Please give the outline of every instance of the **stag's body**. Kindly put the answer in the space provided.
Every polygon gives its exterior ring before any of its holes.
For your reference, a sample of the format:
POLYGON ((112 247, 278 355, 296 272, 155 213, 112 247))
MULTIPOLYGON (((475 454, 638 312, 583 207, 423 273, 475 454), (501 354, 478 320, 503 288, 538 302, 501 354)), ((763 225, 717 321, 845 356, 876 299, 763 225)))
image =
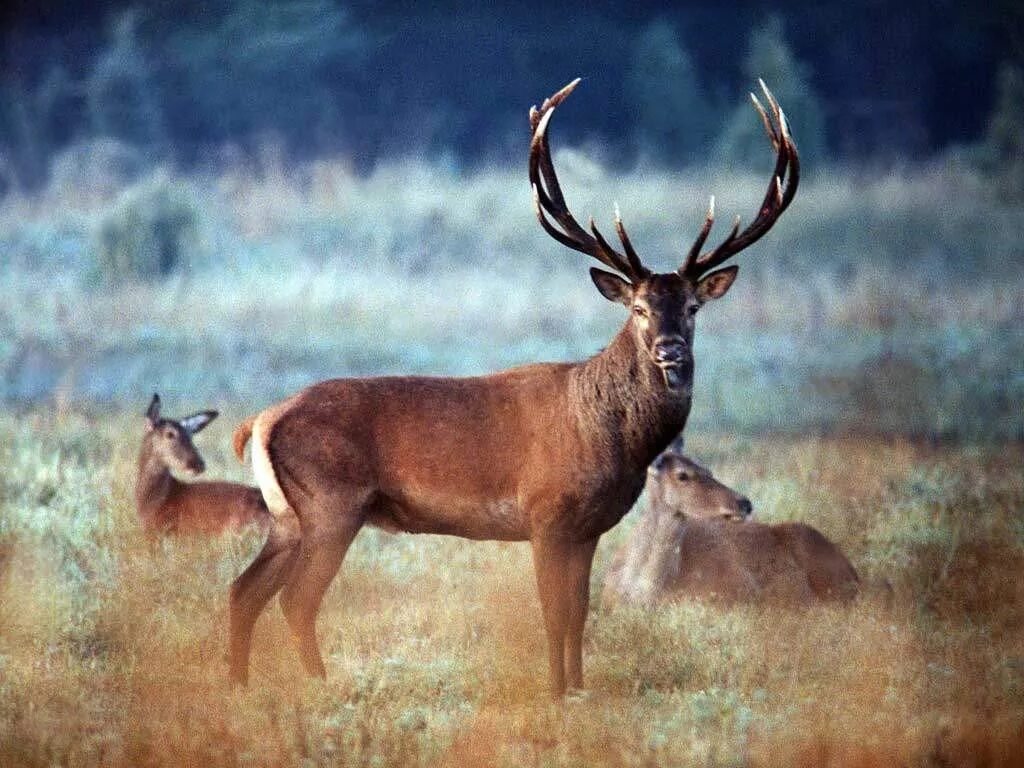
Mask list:
MULTIPOLYGON (((253 462, 258 480, 283 533, 266 554, 278 562, 262 572, 276 581, 290 574, 281 601, 307 667, 316 674, 324 672, 312 636, 319 601, 356 533, 365 523, 390 530, 532 543, 540 595, 552 648, 554 688, 564 690, 563 651, 568 658, 568 683, 581 686, 580 649, 592 557, 599 536, 619 522, 640 495, 647 465, 686 422, 690 393, 666 391, 660 370, 624 331, 601 353, 583 363, 531 365, 488 376, 460 379, 406 377, 332 380, 315 385, 259 415, 253 423, 253 462)), ((259 610, 240 584, 233 593, 234 638, 240 642, 259 610)), ((244 669, 235 667, 235 674, 244 680, 244 669)))
POLYGON ((693 371, 692 342, 696 309, 729 290, 737 267, 709 271, 763 235, 794 197, 799 164, 781 112, 768 94, 775 124, 761 111, 778 155, 775 173, 757 218, 742 234, 737 225, 719 248, 700 254, 713 220, 712 210, 682 267, 668 274, 653 274, 641 264, 617 216, 615 225, 625 253, 615 251, 592 225, 589 235, 568 212, 550 157, 546 133, 553 111, 575 87, 575 81, 531 112, 532 137, 529 169, 537 215, 546 231, 563 244, 591 256, 626 277, 593 268, 590 274, 602 296, 630 307, 631 318, 606 349, 584 362, 531 365, 475 379, 404 377, 329 380, 310 387, 250 419, 236 430, 235 448, 240 457, 251 435, 253 470, 274 521, 264 550, 231 587, 231 677, 246 681, 253 624, 266 602, 277 592, 307 672, 323 676, 324 668, 315 637, 315 620, 323 596, 360 527, 369 524, 397 531, 454 535, 472 539, 530 541, 548 642, 552 687, 556 696, 582 684, 582 635, 588 607, 590 569, 598 538, 624 516, 642 491, 647 466, 683 427, 689 412, 693 371))
POLYGON ((258 418, 254 426, 256 450, 266 452, 274 478, 259 477, 262 485, 276 482, 287 500, 319 495, 340 483, 364 501, 361 521, 396 531, 455 535, 471 539, 528 540, 538 531, 558 530, 569 541, 591 540, 617 523, 639 496, 646 466, 685 421, 689 406, 689 394, 668 394, 657 366, 643 359, 628 334, 621 334, 610 348, 580 364, 538 364, 475 378, 400 377, 367 379, 339 379, 316 384, 258 418), (567 520, 565 503, 577 508, 567 520))
POLYGON ((204 464, 190 438, 216 416, 216 412, 208 411, 177 421, 159 417, 159 398, 155 396, 147 415, 147 426, 139 454, 135 492, 136 507, 143 529, 149 534, 215 534, 227 531, 238 531, 252 524, 266 530, 270 522, 268 511, 258 488, 235 483, 216 481, 183 482, 174 477, 172 470, 193 474, 203 472, 204 464))
POLYGON ((648 500, 644 513, 627 542, 617 551, 605 580, 601 603, 607 606, 618 604, 652 605, 659 602, 693 598, 737 602, 768 602, 802 606, 825 600, 848 600, 857 594, 859 581, 856 571, 842 552, 817 529, 802 523, 789 522, 773 524, 745 521, 752 507, 746 499, 720 483, 696 463, 676 454, 665 454, 651 469, 647 486, 648 500))

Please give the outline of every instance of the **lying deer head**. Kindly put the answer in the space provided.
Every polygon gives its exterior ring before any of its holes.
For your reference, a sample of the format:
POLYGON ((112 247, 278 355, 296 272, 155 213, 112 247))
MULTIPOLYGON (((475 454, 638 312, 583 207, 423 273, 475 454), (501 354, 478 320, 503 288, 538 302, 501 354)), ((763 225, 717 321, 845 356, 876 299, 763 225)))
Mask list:
POLYGON ((191 440, 192 436, 200 431, 218 415, 217 411, 210 410, 202 411, 178 420, 160 417, 160 397, 155 393, 145 415, 147 420, 143 442, 143 454, 152 457, 170 470, 194 476, 202 473, 205 469, 205 463, 191 440))
POLYGON ((649 486, 654 497, 655 506, 668 511, 678 519, 746 521, 752 514, 752 505, 749 499, 716 480, 711 472, 696 462, 678 453, 666 452, 658 457, 649 469, 649 486))
POLYGON ((752 93, 751 98, 762 119, 769 139, 778 155, 766 195, 753 222, 741 232, 738 216, 726 240, 713 249, 701 252, 714 221, 714 200, 712 196, 703 226, 679 269, 663 274, 653 273, 642 264, 616 211, 614 224, 624 252, 613 249, 591 220, 588 233, 569 212, 552 163, 547 133, 553 111, 566 99, 580 81, 576 79, 529 113, 534 133, 529 157, 529 176, 533 188, 535 211, 545 231, 560 243, 591 256, 619 274, 592 267, 591 276, 600 293, 608 299, 622 304, 631 310, 630 326, 639 346, 661 370, 667 389, 687 396, 692 385, 693 363, 692 346, 696 313, 705 302, 724 296, 737 276, 738 267, 715 268, 756 241, 768 231, 794 198, 799 180, 799 159, 783 112, 764 83, 760 83, 769 107, 767 111, 752 93))

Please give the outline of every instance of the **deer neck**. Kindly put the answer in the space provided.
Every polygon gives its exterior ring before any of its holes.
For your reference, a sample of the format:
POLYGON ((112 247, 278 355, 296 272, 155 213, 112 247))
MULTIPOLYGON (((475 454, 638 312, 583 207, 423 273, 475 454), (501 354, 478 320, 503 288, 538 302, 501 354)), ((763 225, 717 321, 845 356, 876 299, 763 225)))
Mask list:
POLYGON ((138 508, 150 510, 160 508, 167 500, 180 483, 172 475, 164 462, 155 455, 149 445, 145 442, 139 456, 135 495, 138 508))
POLYGON ((630 601, 639 604, 648 605, 657 601, 672 582, 677 578, 679 571, 679 552, 685 533, 685 524, 674 516, 671 511, 661 504, 655 487, 647 489, 650 494, 644 513, 636 527, 623 569, 623 582, 630 593, 630 601))
POLYGON ((684 427, 690 410, 691 398, 689 393, 673 393, 666 387, 662 373, 638 342, 628 322, 605 349, 579 366, 573 381, 573 400, 586 434, 590 436, 606 459, 635 472, 642 472, 684 427))

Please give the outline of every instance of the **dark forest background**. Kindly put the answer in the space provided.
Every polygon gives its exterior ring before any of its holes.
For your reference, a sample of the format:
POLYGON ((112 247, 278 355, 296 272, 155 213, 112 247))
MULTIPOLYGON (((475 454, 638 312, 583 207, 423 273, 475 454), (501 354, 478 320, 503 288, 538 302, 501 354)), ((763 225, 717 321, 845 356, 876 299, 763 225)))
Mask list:
POLYGON ((646 161, 677 168, 710 156, 742 163, 752 147, 763 156, 762 139, 738 97, 763 75, 794 117, 803 155, 810 165, 823 160, 889 166, 961 150, 1010 177, 1007 167, 1022 147, 1024 4, 1010 0, 985 3, 951 2, 761 2, 611 3, 433 3, 315 0, 46 3, 18 0, 4 4, 0 72, 0 180, 29 190, 44 182, 54 154, 98 137, 114 138, 156 160, 189 169, 274 145, 294 161, 327 155, 347 158, 358 172, 386 157, 424 154, 447 159, 459 168, 521 160, 527 107, 575 75, 586 77, 602 109, 567 113, 558 131, 569 141, 606 149, 604 162, 623 167, 646 161))

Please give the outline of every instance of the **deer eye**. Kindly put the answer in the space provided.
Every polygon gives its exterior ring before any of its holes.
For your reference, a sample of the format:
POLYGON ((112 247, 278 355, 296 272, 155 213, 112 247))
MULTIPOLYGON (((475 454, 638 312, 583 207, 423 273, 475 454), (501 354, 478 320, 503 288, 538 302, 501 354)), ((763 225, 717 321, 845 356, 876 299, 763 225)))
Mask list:
POLYGON ((173 439, 176 435, 175 436, 175 431, 169 428, 164 431, 165 438, 166 437, 169 439, 173 439))
POLYGON ((633 311, 637 316, 644 317, 648 315, 647 309, 641 305, 637 304, 633 306, 633 311))
POLYGON ((684 471, 678 471, 676 474, 676 478, 680 481, 686 481, 692 478, 691 477, 690 474, 684 471))
POLYGON ((699 304, 695 304, 690 306, 686 310, 686 314, 691 317, 695 315, 700 308, 699 304))

